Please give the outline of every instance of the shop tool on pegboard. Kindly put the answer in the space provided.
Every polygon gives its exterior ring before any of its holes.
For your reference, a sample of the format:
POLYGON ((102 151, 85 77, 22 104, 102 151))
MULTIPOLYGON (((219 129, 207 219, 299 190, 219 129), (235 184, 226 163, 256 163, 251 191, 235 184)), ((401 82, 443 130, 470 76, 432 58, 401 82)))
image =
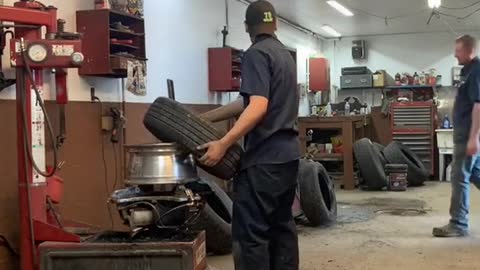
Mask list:
MULTIPOLYGON (((65 69, 79 67, 83 62, 81 35, 76 33, 67 33, 63 31, 65 22, 57 19, 57 8, 50 6, 46 6, 37 1, 22 0, 15 3, 13 7, 0 6, 1 29, 15 29, 15 31, 3 31, 2 39, 5 46, 5 33, 13 34, 10 43, 10 65, 16 69, 17 139, 18 178, 20 222, 20 270, 72 269, 64 263, 72 263, 72 257, 78 258, 83 254, 102 254, 110 258, 118 258, 128 253, 133 255, 133 247, 141 244, 124 243, 121 250, 106 243, 80 243, 81 238, 72 232, 73 223, 62 221, 52 205, 59 202, 61 198, 61 179, 55 176, 58 164, 57 151, 65 139, 64 106, 68 101, 65 69), (55 71, 56 99, 61 108, 60 125, 62 129, 58 137, 54 137, 54 132, 42 98, 44 70, 55 71), (45 123, 50 137, 53 150, 53 161, 48 168, 45 155, 45 123), (45 34, 42 34, 42 27, 46 28, 45 34)), ((140 252, 134 253, 138 256, 161 256, 164 247, 158 247, 151 251, 155 243, 148 243, 149 247, 140 252)), ((7 87, 14 82, 0 75, 1 87, 7 87)), ((191 239, 198 246, 205 240, 201 236, 191 239)), ((111 261, 106 269, 123 269, 114 266, 111 261)))

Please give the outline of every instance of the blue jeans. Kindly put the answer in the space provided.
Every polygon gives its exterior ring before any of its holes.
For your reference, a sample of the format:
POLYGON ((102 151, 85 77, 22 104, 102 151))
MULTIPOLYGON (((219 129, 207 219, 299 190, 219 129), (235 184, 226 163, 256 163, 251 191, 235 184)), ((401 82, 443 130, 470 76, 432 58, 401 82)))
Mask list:
POLYGON ((464 230, 468 230, 468 219, 470 200, 470 182, 472 182, 476 187, 480 189, 480 154, 475 155, 470 157, 466 155, 466 144, 455 144, 452 165, 451 179, 452 189, 450 212, 451 218, 450 223, 459 229, 464 230))

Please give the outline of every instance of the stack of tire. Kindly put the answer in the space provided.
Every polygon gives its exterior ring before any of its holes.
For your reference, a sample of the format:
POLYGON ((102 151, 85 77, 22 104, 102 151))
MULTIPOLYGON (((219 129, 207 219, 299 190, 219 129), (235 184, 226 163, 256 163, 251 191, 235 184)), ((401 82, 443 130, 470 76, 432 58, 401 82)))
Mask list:
POLYGON ((333 183, 326 169, 320 163, 307 159, 300 160, 298 182, 298 191, 297 195, 299 198, 302 210, 304 215, 308 221, 309 225, 316 227, 331 224, 335 222, 337 217, 337 202, 333 183))
POLYGON ((429 174, 420 158, 406 146, 400 142, 394 141, 385 147, 384 146, 374 142, 367 138, 364 138, 357 141, 354 145, 354 154, 363 183, 365 189, 372 190, 382 190, 386 188, 388 184, 384 168, 386 164, 406 164, 408 167, 408 171, 407 178, 409 186, 421 186, 428 179, 429 174))
MULTIPOLYGON (((196 149, 197 146, 213 141, 221 139, 224 134, 215 129, 211 123, 202 119, 179 103, 169 98, 160 97, 151 105, 144 118, 144 125, 155 137, 164 142, 174 142, 181 145, 192 153, 195 158, 201 157, 204 154, 196 149)), ((208 185, 209 193, 206 197, 206 205, 196 226, 196 229, 201 229, 206 231, 207 243, 206 243, 208 251, 218 255, 230 253, 232 249, 231 227, 232 211, 232 201, 222 189, 214 181, 203 181, 208 185)), ((243 151, 240 145, 236 144, 228 150, 224 158, 214 167, 199 166, 210 174, 222 179, 229 180, 235 175, 238 169, 243 151)))

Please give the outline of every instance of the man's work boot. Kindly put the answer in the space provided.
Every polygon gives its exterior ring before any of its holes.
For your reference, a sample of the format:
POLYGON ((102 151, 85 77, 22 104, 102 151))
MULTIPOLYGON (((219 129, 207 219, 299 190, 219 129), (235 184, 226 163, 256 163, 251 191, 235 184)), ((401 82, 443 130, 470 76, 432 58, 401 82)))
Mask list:
POLYGON ((442 227, 437 227, 433 229, 433 236, 436 237, 461 237, 468 236, 468 230, 460 229, 451 224, 449 224, 442 227))

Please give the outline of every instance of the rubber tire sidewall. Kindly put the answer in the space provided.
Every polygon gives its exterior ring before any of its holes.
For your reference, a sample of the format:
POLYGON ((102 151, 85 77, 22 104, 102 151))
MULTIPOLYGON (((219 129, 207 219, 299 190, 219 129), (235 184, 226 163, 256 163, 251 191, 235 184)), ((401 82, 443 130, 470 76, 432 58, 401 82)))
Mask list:
POLYGON ((387 146, 384 150, 385 156, 389 164, 407 164, 408 168, 407 178, 409 186, 419 186, 423 185, 428 178, 429 174, 425 167, 423 163, 416 154, 412 152, 409 148, 400 142, 394 141, 387 146), (409 155, 414 159, 415 159, 415 163, 410 160, 405 154, 406 153, 409 155))
POLYGON ((230 221, 227 221, 218 214, 207 201, 199 219, 193 229, 201 230, 205 230, 206 234, 206 245, 208 251, 216 255, 224 255, 232 252, 232 223, 231 223, 233 216, 233 203, 231 199, 224 190, 213 181, 204 179, 201 181, 209 185, 213 193, 209 196, 216 196, 219 201, 230 216, 230 221))
POLYGON ((377 151, 369 138, 364 138, 357 141, 353 146, 355 158, 358 164, 358 168, 369 190, 381 190, 387 186, 387 181, 383 165, 377 151))
POLYGON ((337 213, 337 206, 335 193, 333 183, 324 167, 320 163, 305 159, 301 159, 299 166, 299 177, 298 181, 300 196, 300 201, 304 214, 312 227, 316 227, 330 224, 336 221, 337 213), (321 189, 321 185, 327 186, 328 190, 328 196, 330 196, 330 210, 327 206, 321 189), (323 184, 319 182, 323 180, 323 184))
POLYGON ((373 146, 374 146, 374 150, 378 156, 384 168, 387 163, 388 163, 383 153, 385 146, 376 142, 372 142, 373 146))
MULTIPOLYGON (((191 152, 196 159, 202 156, 205 152, 197 150, 197 147, 209 142, 221 139, 224 134, 213 127, 212 123, 200 118, 194 113, 188 110, 181 104, 168 98, 160 97, 155 100, 145 115, 143 122, 145 127, 158 139, 164 142, 174 142, 179 144, 191 152)), ((229 180, 233 178, 239 169, 241 157, 243 153, 242 147, 238 144, 235 144, 228 149, 223 159, 214 167, 203 166, 201 163, 197 165, 209 173, 225 180, 229 180)))

